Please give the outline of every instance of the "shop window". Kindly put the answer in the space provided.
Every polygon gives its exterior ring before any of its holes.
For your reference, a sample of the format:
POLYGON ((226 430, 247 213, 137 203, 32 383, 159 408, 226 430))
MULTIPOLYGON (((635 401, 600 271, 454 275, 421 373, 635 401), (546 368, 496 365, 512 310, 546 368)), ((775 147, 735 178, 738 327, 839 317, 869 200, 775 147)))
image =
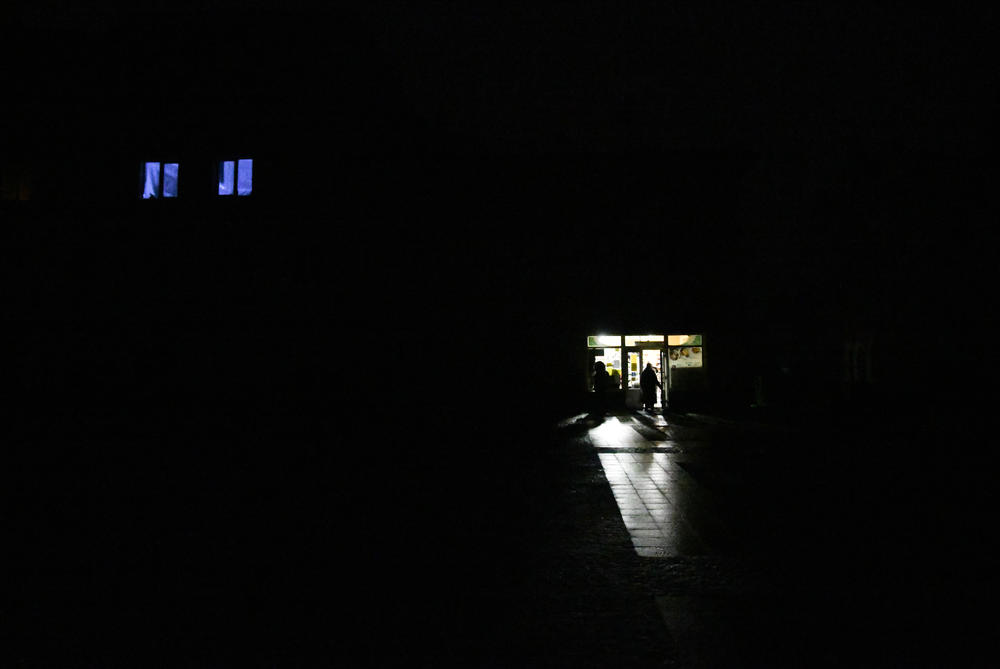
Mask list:
POLYGON ((220 161, 218 171, 218 194, 222 196, 234 195, 241 196, 251 195, 253 184, 253 159, 248 159, 220 161))
POLYGON ((145 162, 144 166, 142 199, 170 198, 178 197, 179 163, 145 162))
POLYGON ((591 358, 590 370, 592 370, 595 362, 600 362, 604 364, 608 373, 611 378, 612 387, 616 389, 620 387, 623 370, 622 363, 622 353, 621 348, 590 348, 591 358))
POLYGON ((670 335, 666 336, 667 346, 667 363, 671 369, 700 368, 704 366, 703 355, 703 334, 689 334, 687 335, 670 335))

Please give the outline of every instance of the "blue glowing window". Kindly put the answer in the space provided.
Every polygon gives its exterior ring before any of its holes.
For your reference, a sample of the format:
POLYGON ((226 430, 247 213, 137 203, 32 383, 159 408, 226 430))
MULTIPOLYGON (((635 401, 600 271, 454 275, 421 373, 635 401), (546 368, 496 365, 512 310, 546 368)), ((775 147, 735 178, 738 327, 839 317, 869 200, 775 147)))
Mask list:
POLYGON ((238 161, 237 170, 237 195, 249 195, 252 190, 252 185, 253 159, 242 159, 238 161))
POLYGON ((233 193, 234 177, 234 161, 221 161, 219 168, 219 172, 218 195, 230 195, 233 193))
POLYGON ((177 197, 178 191, 178 171, 179 165, 176 163, 166 163, 164 166, 163 189, 163 197, 177 197))
POLYGON ((219 164, 218 195, 236 195, 241 196, 250 195, 252 191, 253 159, 240 159, 235 161, 221 161, 219 164))
POLYGON ((143 199, 146 199, 159 197, 160 189, 160 176, 161 164, 158 162, 147 162, 144 166, 144 186, 142 195, 143 199))
POLYGON ((147 199, 164 197, 169 198, 178 197, 178 186, 179 164, 175 163, 145 162, 144 167, 144 178, 142 198, 147 199))

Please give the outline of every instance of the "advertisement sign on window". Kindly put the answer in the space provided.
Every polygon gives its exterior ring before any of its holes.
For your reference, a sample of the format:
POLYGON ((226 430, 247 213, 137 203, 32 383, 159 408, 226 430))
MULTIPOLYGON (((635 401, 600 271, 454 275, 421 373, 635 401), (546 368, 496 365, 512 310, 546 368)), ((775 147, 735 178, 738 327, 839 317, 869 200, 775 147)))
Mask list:
POLYGON ((668 349, 669 363, 671 368, 690 368, 703 366, 703 350, 701 346, 691 346, 689 347, 671 347, 668 349))

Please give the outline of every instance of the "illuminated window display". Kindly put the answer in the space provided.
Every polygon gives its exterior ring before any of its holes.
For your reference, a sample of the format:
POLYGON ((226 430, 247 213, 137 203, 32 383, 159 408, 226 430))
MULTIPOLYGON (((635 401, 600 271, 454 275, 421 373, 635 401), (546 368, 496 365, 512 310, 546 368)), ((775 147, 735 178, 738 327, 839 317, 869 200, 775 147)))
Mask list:
POLYGON ((622 372, 622 357, 620 348, 604 348, 594 350, 595 354, 593 358, 595 362, 603 362, 607 368, 608 374, 613 376, 616 371, 620 376, 622 372))
POLYGON ((703 367, 703 362, 702 356, 703 352, 703 347, 699 346, 683 347, 671 347, 668 349, 669 365, 671 369, 684 368, 703 367))

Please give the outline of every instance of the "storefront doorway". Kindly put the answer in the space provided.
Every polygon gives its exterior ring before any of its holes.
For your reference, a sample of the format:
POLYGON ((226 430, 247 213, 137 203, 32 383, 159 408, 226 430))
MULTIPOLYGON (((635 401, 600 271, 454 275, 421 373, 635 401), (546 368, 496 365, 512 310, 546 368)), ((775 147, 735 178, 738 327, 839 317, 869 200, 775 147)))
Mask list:
POLYGON ((621 385, 613 388, 627 408, 642 408, 640 375, 648 363, 655 369, 662 387, 657 397, 655 407, 659 411, 670 405, 672 395, 675 401, 686 401, 700 393, 704 393, 707 386, 703 334, 665 335, 642 335, 591 335, 587 337, 587 348, 588 352, 586 378, 588 390, 592 390, 594 364, 599 361, 604 363, 610 376, 621 379, 621 385))
POLYGON ((628 388, 641 391, 641 375, 647 364, 651 364, 663 389, 658 389, 654 409, 662 409, 664 405, 665 395, 668 384, 665 376, 667 368, 664 364, 665 352, 662 348, 627 349, 629 375, 628 380, 628 388))
POLYGON ((613 380, 620 378, 620 385, 616 387, 613 382, 613 391, 623 391, 625 404, 628 408, 641 408, 641 374, 647 363, 652 364, 663 389, 658 391, 654 408, 663 409, 666 405, 669 385, 665 335, 590 335, 588 339, 588 387, 592 389, 594 362, 603 362, 613 380))

